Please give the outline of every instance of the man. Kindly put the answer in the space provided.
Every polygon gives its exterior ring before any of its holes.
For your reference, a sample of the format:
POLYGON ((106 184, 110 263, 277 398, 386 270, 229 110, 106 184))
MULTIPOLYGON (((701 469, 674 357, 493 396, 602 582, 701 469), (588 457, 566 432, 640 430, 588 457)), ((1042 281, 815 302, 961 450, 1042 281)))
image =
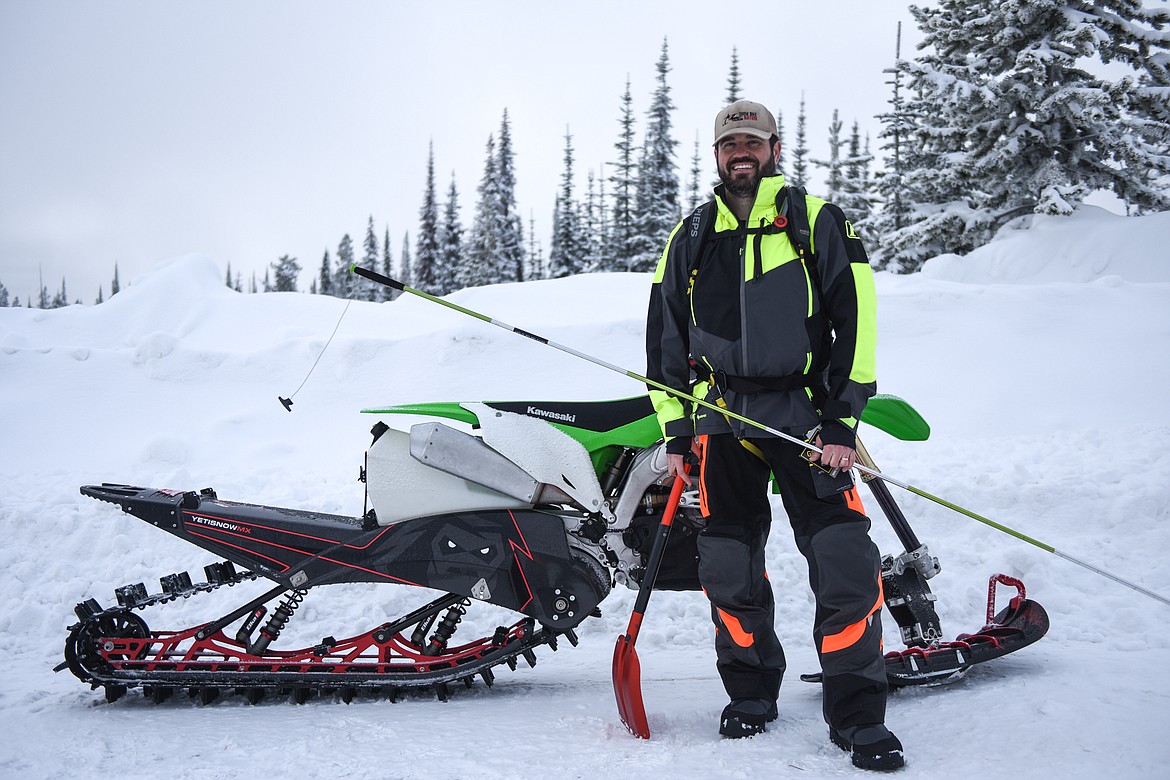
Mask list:
POLYGON ((716 632, 717 667, 731 701, 721 714, 720 733, 731 738, 757 735, 777 716, 776 702, 785 666, 784 652, 773 628, 774 601, 763 561, 771 518, 766 486, 774 478, 800 550, 807 560, 816 609, 813 634, 823 670, 823 709, 833 743, 851 752, 854 765, 874 770, 902 767, 902 745, 884 725, 887 684, 882 653, 880 559, 849 472, 856 461, 855 426, 867 401, 876 391, 875 367, 876 323, 873 277, 864 248, 840 209, 816 197, 792 198, 776 168, 780 149, 775 120, 762 104, 739 100, 718 113, 715 121, 714 152, 720 179, 714 203, 704 204, 673 231, 654 276, 647 326, 648 377, 685 395, 650 391, 667 443, 670 473, 684 475, 684 458, 695 449, 701 507, 709 522, 699 538, 699 578, 711 603, 716 632), (802 457, 802 447, 683 399, 689 394, 815 444, 823 451, 802 457), (812 231, 794 244, 788 233, 806 222, 812 231))

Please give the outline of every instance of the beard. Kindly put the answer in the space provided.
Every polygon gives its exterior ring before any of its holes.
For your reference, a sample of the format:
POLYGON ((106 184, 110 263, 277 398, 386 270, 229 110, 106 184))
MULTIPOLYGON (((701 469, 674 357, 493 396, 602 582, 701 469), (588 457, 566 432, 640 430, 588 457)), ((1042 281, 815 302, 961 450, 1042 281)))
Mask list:
POLYGON ((728 194, 736 198, 749 198, 754 197, 761 180, 766 174, 761 167, 758 160, 751 158, 739 158, 729 161, 726 167, 719 169, 719 176, 728 194), (733 176, 730 171, 733 166, 745 162, 753 163, 753 170, 747 174, 743 173, 733 176))

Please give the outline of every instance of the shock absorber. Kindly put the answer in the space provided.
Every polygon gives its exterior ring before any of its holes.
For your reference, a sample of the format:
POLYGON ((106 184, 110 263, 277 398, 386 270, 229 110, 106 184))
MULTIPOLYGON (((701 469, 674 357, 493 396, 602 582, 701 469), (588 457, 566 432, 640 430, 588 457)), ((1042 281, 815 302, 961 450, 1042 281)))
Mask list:
POLYGON ((260 630, 260 635, 256 641, 248 645, 248 653, 255 655, 262 655, 273 641, 277 639, 293 614, 303 601, 307 593, 305 589, 298 589, 289 594, 284 600, 273 612, 267 623, 260 630))
POLYGON ((470 603, 467 599, 454 605, 448 610, 443 618, 435 628, 435 631, 424 651, 424 655, 437 656, 445 650, 448 642, 455 631, 458 624, 465 613, 470 603))

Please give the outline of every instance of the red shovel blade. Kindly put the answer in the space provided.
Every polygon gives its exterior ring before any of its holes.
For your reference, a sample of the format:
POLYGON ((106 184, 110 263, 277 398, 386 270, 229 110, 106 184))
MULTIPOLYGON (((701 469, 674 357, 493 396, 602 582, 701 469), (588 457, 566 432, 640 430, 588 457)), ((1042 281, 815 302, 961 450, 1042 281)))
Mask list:
POLYGON ((614 654, 612 675, 619 715, 622 722, 635 737, 647 739, 651 736, 640 688, 640 663, 633 643, 627 635, 618 636, 614 654))

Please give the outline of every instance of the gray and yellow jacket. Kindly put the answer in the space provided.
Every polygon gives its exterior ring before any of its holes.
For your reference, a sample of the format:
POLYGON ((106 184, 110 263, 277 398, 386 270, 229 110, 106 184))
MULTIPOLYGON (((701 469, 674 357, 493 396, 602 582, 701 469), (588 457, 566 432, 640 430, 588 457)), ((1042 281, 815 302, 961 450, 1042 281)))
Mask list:
MULTIPOLYGON (((673 230, 654 275, 647 322, 647 378, 716 404, 721 397, 726 406, 741 415, 800 437, 822 422, 822 442, 854 446, 856 424, 869 398, 875 393, 876 306, 873 275, 863 245, 839 208, 811 195, 805 198, 813 261, 802 259, 782 226, 791 207, 782 175, 762 178, 749 220, 742 225, 716 192, 714 220, 701 217, 702 206, 673 230)), ((686 452, 692 435, 732 431, 742 437, 766 437, 767 433, 653 388, 650 394, 671 452, 686 452)))

